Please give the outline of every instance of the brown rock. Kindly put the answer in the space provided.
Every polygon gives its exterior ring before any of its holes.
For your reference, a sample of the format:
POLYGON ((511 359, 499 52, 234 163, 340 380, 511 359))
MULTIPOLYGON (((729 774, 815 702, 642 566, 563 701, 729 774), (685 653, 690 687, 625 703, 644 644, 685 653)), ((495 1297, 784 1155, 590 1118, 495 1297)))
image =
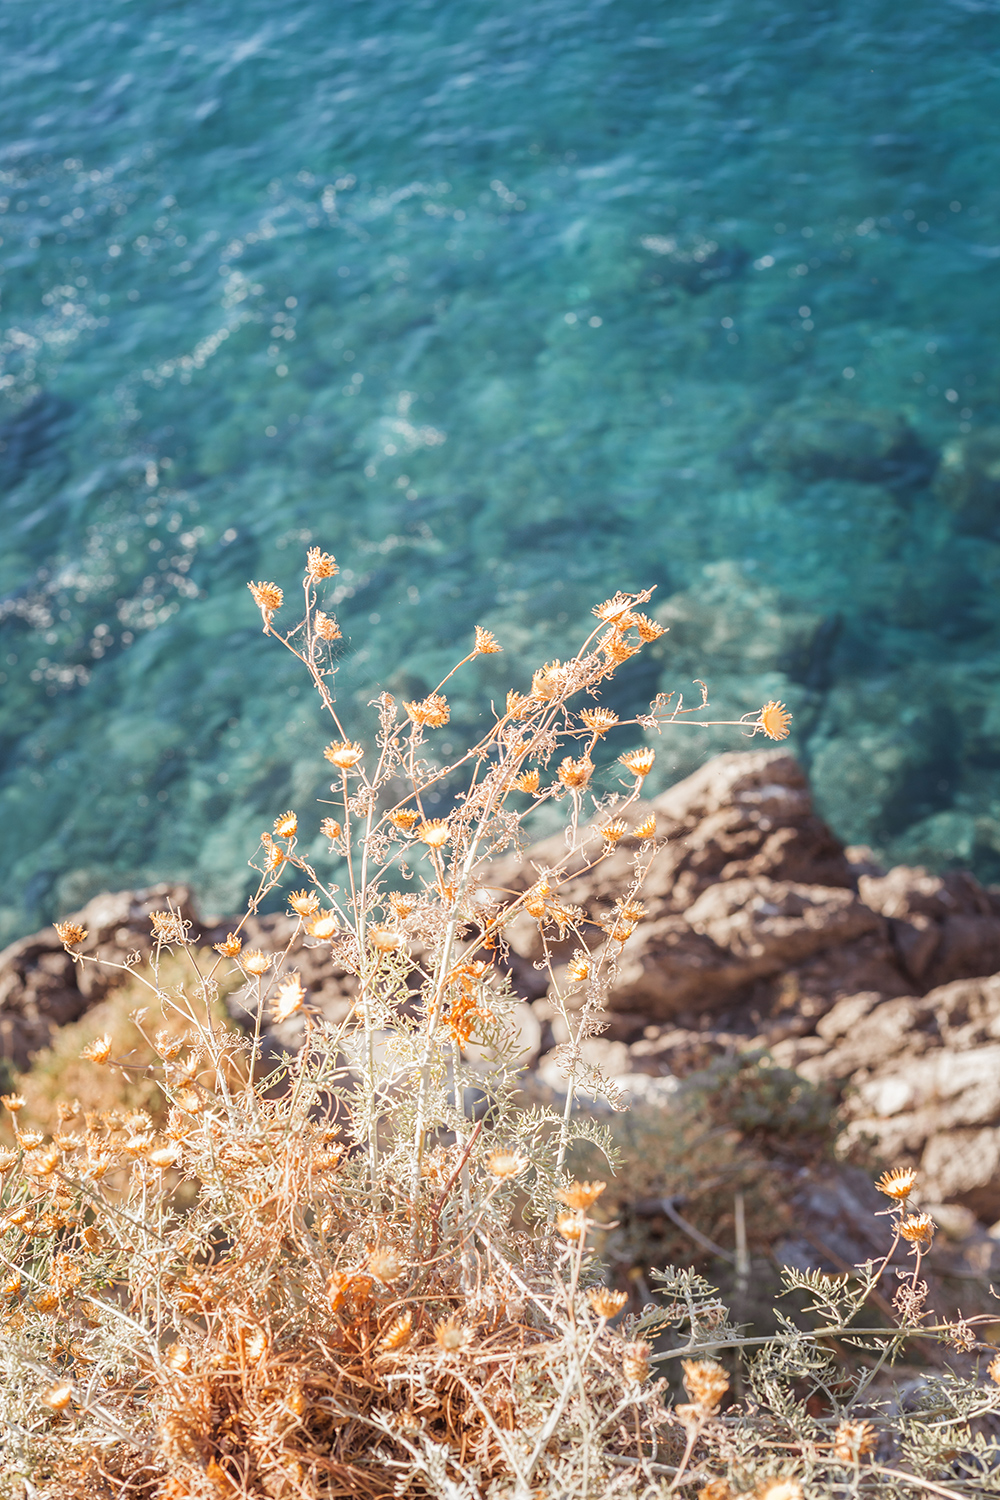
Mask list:
POLYGON ((952 980, 993 973, 1000 969, 1000 896, 985 889, 968 872, 954 871, 938 877, 919 867, 898 866, 879 878, 862 874, 857 885, 863 901, 886 918, 901 968, 923 990, 952 980))

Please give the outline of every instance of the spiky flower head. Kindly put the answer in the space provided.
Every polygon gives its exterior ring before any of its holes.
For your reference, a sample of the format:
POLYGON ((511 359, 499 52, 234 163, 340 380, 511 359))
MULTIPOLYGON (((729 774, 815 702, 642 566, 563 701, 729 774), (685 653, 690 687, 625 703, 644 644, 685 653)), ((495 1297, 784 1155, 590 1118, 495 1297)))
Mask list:
POLYGON ((576 1243, 584 1236, 586 1229, 585 1220, 579 1215, 575 1213, 558 1213, 555 1220, 556 1228, 559 1234, 570 1243, 576 1243))
POLYGON ((388 821, 400 831, 410 833, 420 820, 420 816, 417 811, 407 808, 398 808, 388 814, 388 821))
POLYGON ((607 1184, 603 1181, 573 1181, 565 1188, 558 1190, 555 1196, 568 1207, 577 1210, 585 1210, 590 1208, 605 1190, 607 1184))
POLYGON ((606 733, 619 722, 617 713, 606 708, 582 709, 580 716, 582 722, 594 735, 599 736, 606 733))
POLYGON ((42 1400, 46 1406, 57 1412, 62 1412, 70 1405, 73 1393, 72 1382, 62 1382, 52 1386, 43 1393, 42 1400))
POLYGON ((167 1367, 175 1372, 182 1372, 188 1369, 191 1363, 191 1348, 183 1343, 173 1343, 167 1349, 164 1356, 167 1367))
POLYGON ((574 955, 567 966, 567 976, 571 983, 582 983, 589 977, 591 968, 589 955, 579 952, 574 955))
POLYGON ((81 1059, 102 1065, 106 1063, 111 1055, 113 1043, 110 1035, 105 1034, 101 1037, 95 1039, 85 1046, 80 1053, 81 1059))
POLYGON ((189 938, 188 930, 191 924, 184 921, 179 912, 172 910, 154 911, 150 913, 152 935, 158 944, 182 944, 188 942, 189 938))
POLYGON ((629 751, 619 757, 619 762, 638 780, 642 780, 649 774, 655 761, 655 750, 651 747, 646 746, 629 751))
POLYGON ((340 838, 342 831, 341 824, 332 818, 328 817, 322 820, 320 824, 320 832, 333 843, 340 838))
POLYGON ((230 933, 223 942, 214 945, 215 951, 219 952, 222 956, 230 958, 235 957, 240 953, 242 946, 242 940, 237 935, 230 933))
POLYGON ((488 1173, 493 1177, 499 1180, 505 1180, 513 1178, 521 1174, 530 1165, 526 1157, 508 1150, 498 1150, 493 1152, 487 1157, 486 1164, 488 1173))
POLYGON ((615 845, 629 832, 628 823, 623 819, 619 818, 608 823, 601 831, 606 844, 615 845))
POLYGON ((75 946, 83 943, 88 937, 88 930, 77 922, 56 922, 54 926, 57 934, 64 945, 68 947, 75 946))
POLYGON ((639 651, 641 647, 629 643, 623 636, 612 630, 603 637, 598 644, 606 659, 607 664, 613 668, 621 664, 639 651))
POLYGON ((380 953, 391 953, 401 948, 405 942, 405 935, 396 929, 380 925, 372 925, 368 930, 370 939, 374 948, 380 953))
POLYGON ((633 830, 633 835, 638 838, 644 840, 650 839, 654 837, 656 832, 656 818, 654 813, 649 813, 646 817, 636 824, 633 830))
POLYGON ((483 627, 476 625, 475 630, 475 644, 474 649, 477 654, 495 654, 501 652, 502 648, 493 633, 483 627))
POLYGON ((697 1500, 734 1500, 734 1493, 728 1481, 723 1478, 717 1478, 710 1481, 697 1492, 697 1500))
POLYGON ((759 727, 770 740, 779 741, 788 737, 792 716, 781 702, 772 700, 766 703, 762 708, 754 727, 759 727))
POLYGON ((450 837, 449 825, 446 820, 440 819, 425 820, 416 830, 416 837, 429 847, 434 849, 443 847, 448 841, 450 837))
POLYGON ((933 1239, 936 1226, 932 1217, 927 1213, 919 1213, 904 1218, 898 1225, 899 1233, 905 1240, 923 1250, 929 1247, 933 1239))
POLYGON ((559 696, 567 684, 567 669, 558 659, 545 664, 533 673, 531 695, 534 700, 549 701, 559 696))
POLYGON ((632 624, 637 630, 641 641, 646 643, 656 640, 666 632, 666 628, 655 621, 640 613, 633 613, 632 624))
POLYGON ((760 1481, 752 1493, 753 1500, 804 1500, 804 1493, 800 1482, 796 1479, 786 1476, 777 1476, 760 1481))
POLYGON ((298 974, 294 973, 289 975, 280 982, 274 1004, 274 1020, 280 1024, 302 1009, 305 993, 298 974))
POLYGON ((355 742, 339 741, 332 743, 325 748, 324 755, 327 760, 342 770, 352 770, 362 761, 364 752, 361 745, 355 742))
POLYGON ((469 1344, 472 1333, 461 1324, 456 1316, 452 1316, 438 1323, 434 1330, 435 1339, 442 1351, 449 1355, 461 1352, 469 1344))
POLYGON ((682 1363, 684 1384, 693 1403, 707 1412, 712 1412, 716 1409, 728 1390, 730 1384, 729 1377, 722 1366, 711 1360, 684 1360, 682 1363))
POLYGON ((857 1462, 859 1458, 874 1452, 877 1442, 877 1434, 873 1425, 866 1421, 841 1421, 835 1431, 833 1446, 833 1456, 845 1462, 857 1462))
POLYGON ((275 612, 282 607, 283 599, 283 590, 275 584, 270 582, 249 582, 247 586, 260 610, 267 628, 275 612))
POLYGON ((310 581, 314 582, 333 577, 339 572, 339 568, 334 557, 322 551, 320 547, 314 546, 309 548, 307 552, 306 573, 310 581))
POLYGON ((9 1171, 16 1165, 18 1158, 17 1151, 6 1149, 0 1149, 0 1175, 4 1174, 9 1171))
POLYGON ((390 1247, 373 1249, 368 1257, 367 1270, 375 1279, 386 1285, 398 1279, 406 1268, 406 1262, 397 1250, 390 1247))
POLYGON ((624 628, 632 623, 632 599, 628 596, 619 592, 612 597, 593 608, 592 613, 599 619, 607 623, 611 623, 620 628, 624 628))
POLYGON ((243 954, 242 965, 247 972, 256 977, 262 976, 271 965, 272 956, 256 949, 243 954))
POLYGON ((294 913, 303 918, 309 918, 315 916, 320 908, 320 899, 315 891, 298 890, 290 893, 288 899, 289 905, 294 913))
POLYGON ((328 940, 336 935, 339 929, 338 920, 332 910, 321 910, 318 916, 308 923, 307 930, 310 935, 321 940, 328 940))
POLYGON ((649 1344, 643 1341, 636 1341, 625 1346, 622 1352, 622 1369, 625 1380, 630 1384, 642 1384, 649 1376, 651 1369, 650 1359, 651 1349, 649 1344))
POLYGON ((532 769, 522 773, 513 779, 513 786, 523 793, 532 795, 538 792, 540 783, 540 777, 538 769, 532 769))
POLYGON ((342 633, 336 620, 322 611, 317 611, 313 618, 315 633, 319 638, 328 642, 334 641, 342 638, 342 633))
POLYGON ((593 772, 593 764, 588 757, 583 756, 575 760, 571 757, 565 757, 560 763, 557 774, 560 782, 569 790, 574 790, 586 786, 593 772))
POLYGON ((507 717, 517 720, 525 717, 530 710, 531 706, 530 698, 512 689, 507 691, 505 708, 507 717))
POLYGON ((412 702, 404 701, 404 709, 413 723, 420 726, 441 727, 448 723, 450 718, 450 708, 443 694, 433 693, 423 700, 412 702))
POLYGON ((608 1321, 618 1315, 628 1302, 629 1296, 627 1292, 621 1291, 616 1291, 606 1287, 592 1288, 588 1295, 591 1307, 597 1316, 608 1321))
POLYGON ((886 1171, 875 1185, 878 1190, 891 1198, 900 1202, 905 1201, 910 1195, 918 1179, 917 1169, 906 1167, 898 1167, 886 1171))
POLYGON ((380 1348, 385 1352, 391 1352, 405 1345, 411 1337, 413 1325, 413 1314, 408 1308, 392 1323, 380 1341, 380 1348))
POLYGON ((274 820, 274 835, 285 839, 293 837, 297 831, 297 815, 292 811, 287 811, 274 820))
POLYGON ((388 902, 397 919, 404 920, 413 914, 419 903, 419 898, 414 892, 405 892, 391 891, 388 896, 388 902))

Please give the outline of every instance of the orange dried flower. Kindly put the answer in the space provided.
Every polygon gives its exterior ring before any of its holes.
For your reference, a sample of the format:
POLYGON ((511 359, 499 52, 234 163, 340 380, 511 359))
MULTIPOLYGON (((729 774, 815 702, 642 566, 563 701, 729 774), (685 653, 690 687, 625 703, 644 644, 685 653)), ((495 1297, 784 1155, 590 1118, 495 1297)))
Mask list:
POLYGON ((368 1256, 367 1267, 370 1274, 378 1281, 386 1285, 398 1279, 406 1268, 406 1263, 397 1251, 392 1248, 380 1248, 372 1251, 368 1256))
POLYGON ((506 717, 517 720, 525 717, 531 707, 530 699, 515 690, 508 690, 506 697, 506 717))
POLYGON ((54 926, 57 934, 65 946, 75 946, 84 942, 88 936, 88 930, 76 922, 55 922, 54 926))
POLYGON ((55 1311, 59 1305, 59 1296, 53 1289, 44 1288, 32 1298, 32 1305, 38 1312, 47 1315, 55 1311))
POLYGON ((11 1094, 0 1096, 0 1102, 10 1113, 15 1114, 24 1108, 26 1102, 23 1096, 11 1094))
POLYGON ((752 1492, 752 1500, 804 1500, 804 1493, 798 1480, 787 1476, 778 1476, 761 1481, 752 1492))
POLYGON ((237 936, 230 933, 223 942, 214 945, 215 951, 219 952, 222 956, 231 958, 236 956, 240 953, 242 946, 242 940, 237 936))
POLYGON ((629 596, 618 592, 611 598, 593 608, 592 613, 598 618, 605 622, 615 624, 619 629, 631 624, 632 601, 629 596))
POLYGON ((334 557, 324 552, 317 545, 308 549, 307 553, 306 572, 309 579, 313 582, 333 577, 339 572, 339 568, 334 557))
POLYGON ((559 1200, 572 1209, 585 1210, 591 1207, 605 1190, 607 1184, 603 1181, 585 1182, 572 1181, 566 1188, 557 1191, 556 1196, 559 1200))
POLYGON ((593 772, 593 763, 585 755, 576 760, 569 756, 562 760, 557 773, 559 781, 569 790, 579 789, 587 784, 593 772))
POLYGON ((333 843, 341 837, 342 832, 342 828, 339 822, 332 818, 328 817, 322 820, 320 824, 320 832, 333 843))
POLYGON ((259 977, 266 973, 272 962, 272 956, 264 953, 260 950, 251 950, 243 956, 242 965, 250 975, 259 977))
POLYGON ((291 892, 288 898, 289 905, 294 913, 301 917, 306 918, 315 916, 320 908, 320 898, 315 892, 303 890, 291 892))
POLYGON ((987 1368, 987 1372, 994 1383, 1000 1386, 1000 1354, 998 1354, 991 1361, 987 1368))
POLYGON ((619 762, 639 780, 643 779, 649 774, 655 761, 655 750, 648 746, 632 750, 619 757, 619 762))
POLYGON ((334 641, 342 638, 342 633, 336 620, 322 611, 317 611, 313 618, 315 632, 318 637, 326 641, 334 641))
POLYGON ((471 1337, 470 1331, 462 1326, 455 1315, 437 1324, 434 1331, 436 1341, 443 1352, 448 1353, 457 1353, 466 1347, 471 1337))
POLYGON ((17 1151, 4 1149, 0 1151, 0 1175, 4 1174, 9 1171, 16 1165, 18 1158, 17 1151))
POLYGON ((627 1292, 621 1291, 615 1291, 607 1287, 593 1288, 588 1294, 588 1299, 594 1312, 602 1319, 610 1319, 618 1315, 628 1302, 629 1296, 627 1292))
POLYGON ((506 1180, 520 1175, 529 1165, 527 1158, 508 1150, 498 1150, 491 1153, 486 1161, 487 1170, 490 1175, 499 1180, 506 1180))
POLYGON ((380 1341, 380 1348, 385 1352, 391 1352, 403 1346, 411 1338, 413 1323, 413 1316, 411 1310, 406 1310, 392 1323, 380 1341))
POLYGON ((33 1152, 25 1155, 23 1163, 23 1169, 26 1174, 41 1177, 52 1175, 59 1163, 59 1153, 56 1148, 51 1147, 44 1151, 33 1152))
POLYGON ((901 1221, 898 1226, 900 1235, 910 1243, 915 1245, 921 1250, 927 1249, 932 1242, 936 1226, 932 1217, 926 1212, 909 1216, 901 1221))
POLYGON ((573 1213, 561 1213, 556 1215, 555 1223, 558 1233, 569 1242, 574 1243, 580 1240, 585 1233, 586 1225, 582 1217, 573 1213))
POLYGON ((763 706, 753 727, 761 729, 769 739, 779 741, 788 737, 789 731, 789 725, 792 719, 791 713, 787 711, 783 703, 771 700, 763 706))
POLYGON ((410 832, 420 820, 420 814, 414 810, 406 808, 400 808, 388 813, 388 819, 393 826, 403 832, 410 832))
POLYGON ((450 709, 445 696, 434 692, 426 698, 418 702, 404 702, 404 709, 411 720, 417 725, 433 727, 441 727, 450 721, 450 709))
POLYGON ((618 715, 611 710, 604 708, 584 709, 580 715, 581 721, 592 733, 599 736, 608 732, 613 726, 619 722, 618 715))
POLYGON ((502 649, 494 635, 489 630, 477 625, 475 629, 475 650, 477 654, 498 654, 502 649))
POLYGON ((179 912, 168 910, 150 912, 152 935, 158 944, 182 944, 188 942, 188 930, 191 924, 184 921, 179 912))
POLYGON ((873 1425, 866 1421, 841 1421, 834 1433, 833 1456, 845 1462, 855 1462, 874 1451, 877 1443, 877 1434, 873 1425))
POLYGON ((650 1359, 651 1349, 649 1344, 643 1341, 637 1341, 625 1346, 622 1353, 622 1369, 625 1380, 631 1384, 642 1384, 649 1376, 651 1369, 650 1359))
POLYGON ((324 755, 327 760, 342 770, 354 769, 363 758, 363 749, 360 744, 353 742, 340 741, 331 743, 324 751, 324 755))
POLYGON ((445 819, 431 819, 423 822, 416 831, 416 837, 431 848, 441 848, 447 843, 450 837, 449 825, 445 819))
POLYGON ((643 614, 635 612, 631 622, 638 632, 640 638, 645 644, 657 639, 666 633, 666 628, 643 614))
POLYGON ((279 816, 274 822, 274 834, 279 837, 290 838, 297 832, 297 817, 294 812, 289 811, 279 816))
POLYGON ((301 984, 298 973, 287 976, 279 985, 277 995, 273 1008, 275 1021, 281 1023, 301 1009, 305 998, 305 992, 301 984))
POLYGON ((571 983, 583 983, 590 975, 590 962, 589 955, 582 953, 576 953, 567 965, 567 976, 571 983))
POLYGON ((394 929, 380 925, 372 925, 368 930, 369 937, 374 948, 380 953, 391 953, 402 947, 405 941, 404 934, 394 929))
POLYGON ((549 701, 559 696, 567 684, 568 670, 558 659, 547 663, 533 673, 531 697, 543 701, 549 701))
POLYGON ((92 1041, 82 1049, 80 1055, 81 1059, 103 1065, 107 1062, 111 1054, 113 1044, 111 1036, 107 1034, 92 1041))
POLYGON ((656 818, 654 813, 649 813, 641 822, 637 823, 633 830, 633 835, 638 838, 644 840, 650 839, 654 837, 656 832, 656 818))
POLYGON ((281 588, 271 582, 248 582, 248 587, 263 616, 266 628, 276 611, 283 605, 283 592, 281 588))
POLYGON ((885 1172, 875 1185, 878 1190, 888 1196, 900 1202, 905 1201, 910 1195, 917 1182, 918 1174, 915 1168, 894 1168, 885 1172))
POLYGON ((734 1500, 734 1493, 728 1481, 722 1477, 710 1481, 697 1492, 697 1500, 734 1500))
POLYGON ((64 1411, 71 1403, 73 1391, 72 1382, 61 1382, 51 1387, 42 1394, 42 1402, 56 1412, 64 1411))
POLYGON ((513 786, 518 790, 527 794, 535 794, 539 790, 540 778, 538 769, 533 769, 522 773, 513 779, 513 786))
POLYGON ((321 940, 327 940, 335 936, 338 931, 338 920, 332 910, 321 910, 318 916, 308 923, 307 930, 310 935, 321 940))
POLYGON ((19 1273, 14 1273, 0 1288, 0 1298, 9 1300, 18 1294, 21 1287, 22 1279, 19 1273))
POLYGON ((622 636, 610 631, 599 643, 600 648, 604 654, 608 665, 617 666, 639 652, 639 647, 628 643, 622 636))
POLYGON ((404 920, 414 912, 420 899, 414 893, 406 892, 391 891, 388 896, 389 905, 398 919, 404 920))
POLYGON ((693 1403, 707 1412, 714 1412, 729 1389, 730 1383, 729 1377, 722 1366, 712 1360, 682 1360, 684 1384, 693 1403))
POLYGON ((613 845, 620 841, 629 831, 627 823, 622 819, 617 819, 605 826, 601 831, 606 843, 613 845))

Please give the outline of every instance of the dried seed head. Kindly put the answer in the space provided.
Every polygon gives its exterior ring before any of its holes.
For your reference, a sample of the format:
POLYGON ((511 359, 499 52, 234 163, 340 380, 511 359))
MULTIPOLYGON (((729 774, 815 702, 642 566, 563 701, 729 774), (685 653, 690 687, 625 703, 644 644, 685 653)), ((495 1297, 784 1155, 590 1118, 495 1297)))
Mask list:
POLYGON ((629 643, 622 635, 612 629, 599 643, 600 648, 604 654, 608 665, 614 668, 638 653, 640 647, 629 643))
POLYGON ((52 1386, 42 1394, 42 1402, 56 1412, 64 1411, 71 1403, 73 1391, 72 1382, 63 1382, 52 1386))
POLYGON ((76 922, 56 922, 54 926, 57 934, 64 945, 68 947, 78 945, 84 942, 88 935, 88 930, 76 922))
POLYGON ((426 699, 416 702, 404 702, 404 709, 413 723, 420 726, 441 727, 450 721, 450 709, 445 696, 433 692, 426 699))
POLYGON ((582 953, 576 953, 567 966, 567 976, 571 983, 583 983, 590 975, 590 964, 589 955, 582 953))
POLYGON ((278 988, 277 996, 273 1008, 275 1021, 281 1023, 303 1008, 305 993, 298 974, 294 973, 283 979, 278 988))
POLYGON ((511 1151, 503 1150, 493 1151, 487 1158, 486 1165, 488 1173, 495 1178, 501 1180, 513 1178, 521 1174, 529 1165, 528 1159, 511 1151))
POLYGON ((431 848, 441 848, 447 843, 450 837, 450 832, 448 822, 442 819, 425 820, 416 830, 416 837, 431 848))
POLYGON ((322 820, 320 824, 320 830, 322 834, 332 842, 338 840, 341 836, 342 828, 339 822, 332 818, 327 817, 322 820))
POLYGON ((321 940, 329 940, 338 933, 338 920, 332 910, 321 910, 318 916, 308 923, 307 930, 310 935, 321 940))
POLYGON ((113 1043, 110 1035, 105 1034, 86 1045, 81 1051, 80 1055, 81 1059, 103 1065, 108 1061, 112 1051, 113 1043))
POLYGON ((32 1298, 32 1305, 40 1314, 49 1315, 59 1307, 59 1297, 55 1290, 48 1288, 44 1288, 32 1298))
POLYGON ((637 630, 641 641, 648 643, 661 637, 667 631, 665 627, 641 613, 633 613, 632 623, 637 630))
POLYGON ((930 1246, 933 1239, 936 1226, 932 1217, 927 1212, 908 1216, 899 1223, 899 1233, 905 1240, 923 1250, 930 1246))
POLYGON ((214 945, 215 951, 219 952, 222 956, 231 958, 236 956, 240 953, 242 946, 242 940, 237 936, 230 933, 223 942, 214 945))
POLYGON ((292 811, 287 811, 274 820, 274 834, 279 837, 290 838, 297 832, 297 815, 292 811))
POLYGON ((392 1248, 377 1248, 368 1255, 367 1269, 374 1278, 384 1284, 389 1284, 397 1279, 406 1268, 406 1263, 398 1252, 392 1248))
POLYGON ((605 842, 611 845, 617 844, 629 831, 627 823, 622 819, 615 819, 601 830, 605 842))
POLYGON ((406 1344, 411 1337, 413 1324, 413 1316, 411 1310, 406 1310, 391 1324, 380 1341, 380 1348, 385 1352, 392 1352, 406 1344))
POLYGON ((655 761, 655 750, 648 746, 632 750, 619 757, 619 762, 639 780, 643 779, 649 774, 655 761))
POLYGON ((189 1114, 200 1113, 204 1108, 204 1101, 200 1093, 195 1090, 185 1088, 178 1091, 175 1096, 175 1102, 178 1108, 189 1114))
POLYGON ((506 717, 518 720, 524 718, 531 709, 530 698, 512 689, 507 691, 505 709, 506 717))
POLYGON ((402 947, 405 942, 405 935, 397 930, 385 926, 373 925, 368 930, 368 934, 373 947, 380 953, 391 953, 402 947))
POLYGON ((650 1358, 651 1350, 650 1345, 643 1341, 637 1341, 625 1346, 622 1353, 622 1369, 626 1382, 633 1384, 642 1384, 648 1377, 651 1370, 650 1358))
POLYGON ((248 582, 248 587, 256 603, 260 609, 266 625, 270 623, 274 613, 283 605, 283 592, 281 588, 271 582, 248 582))
POLYGON ((904 1201, 908 1198, 916 1184, 918 1177, 917 1169, 911 1168, 895 1168, 885 1172, 875 1185, 878 1190, 888 1196, 900 1202, 904 1201))
POLYGON ((43 1134, 39 1132, 29 1131, 18 1135, 19 1142, 22 1148, 27 1151, 32 1150, 40 1145, 44 1138, 43 1134))
POLYGON ((342 638, 342 633, 336 620, 322 611, 316 611, 313 620, 314 628, 317 636, 321 639, 329 642, 342 638))
POLYGON ((575 1243, 581 1240, 585 1234, 586 1224, 582 1216, 574 1213, 558 1213, 555 1222, 558 1233, 570 1243, 575 1243))
POLYGON ((711 1360, 684 1360, 682 1363, 684 1384, 693 1403, 708 1413, 715 1410, 728 1390, 730 1383, 729 1378, 722 1366, 711 1360))
POLYGON ((604 708, 584 709, 580 715, 581 721, 596 736, 602 735, 619 722, 617 714, 611 710, 604 708))
POLYGON ((317 915, 320 909, 320 900, 318 895, 314 892, 303 890, 291 892, 288 898, 288 902, 293 912, 301 917, 307 918, 317 915))
POLYGON ((185 922, 177 911, 168 910, 150 912, 152 935, 158 944, 186 943, 188 939, 188 930, 190 923, 185 922))
POLYGON ((629 1293, 622 1291, 615 1291, 607 1287, 593 1288, 588 1294, 588 1299, 593 1310, 598 1317, 607 1320, 612 1319, 620 1313, 629 1300, 629 1293))
POLYGON ((632 601, 630 597, 618 592, 611 598, 593 608, 592 613, 598 618, 607 623, 615 624, 620 628, 624 628, 631 623, 631 611, 632 601))
POLYGON ((57 1148, 51 1147, 44 1151, 33 1152, 25 1155, 23 1162, 23 1169, 26 1174, 39 1177, 43 1177, 52 1175, 59 1163, 59 1153, 57 1148))
POLYGON ((243 956, 242 965, 249 974, 259 977, 266 973, 272 962, 272 956, 264 953, 260 950, 251 950, 243 956))
POLYGON ((538 792, 540 783, 540 776, 537 768, 522 773, 513 779, 513 786, 518 790, 527 794, 534 794, 538 792))
POLYGON ((638 838, 644 840, 650 839, 654 837, 656 832, 656 818, 654 813, 650 813, 640 822, 636 824, 633 830, 633 835, 638 838))
POLYGON ((461 1325, 456 1316, 452 1316, 437 1324, 434 1331, 436 1341, 443 1352, 450 1354, 458 1353, 468 1345, 471 1337, 470 1331, 461 1325))
POLYGON ((419 899, 415 893, 391 891, 388 896, 388 902, 397 919, 404 920, 413 914, 417 907, 419 899))
POLYGON ((874 1451, 877 1443, 877 1434, 873 1425, 866 1421, 841 1421, 834 1433, 833 1456, 845 1462, 857 1462, 859 1458, 867 1455, 874 1451))
POLYGON ((604 1191, 607 1184, 603 1181, 583 1182, 573 1181, 565 1188, 557 1191, 556 1196, 559 1200, 572 1209, 583 1210, 589 1209, 604 1191))
POLYGON ((10 1114, 15 1114, 24 1108, 26 1102, 23 1096, 11 1094, 0 1096, 0 1101, 10 1114))
POLYGON ((568 670, 558 659, 542 666, 533 673, 531 694, 531 698, 546 702, 558 697, 568 684, 568 670))
POLYGON ((16 1273, 0 1286, 0 1298, 9 1300, 18 1294, 21 1287, 21 1275, 16 1273))
POLYGON ((582 788, 587 784, 593 772, 593 764, 588 757, 583 756, 576 760, 569 756, 562 760, 557 772, 558 778, 564 787, 570 790, 582 788))
POLYGON ((314 546, 309 548, 307 552, 306 573, 310 581, 314 582, 335 576, 340 571, 334 557, 322 551, 320 547, 314 546))
POLYGON ((477 654, 498 654, 502 649, 494 635, 489 630, 477 625, 475 629, 475 644, 474 649, 477 654))
POLYGON ((0 1174, 4 1174, 9 1171, 16 1165, 18 1158, 17 1152, 13 1150, 4 1149, 0 1151, 0 1174))
POLYGON ((801 1484, 796 1479, 784 1476, 778 1476, 760 1481, 752 1493, 753 1500, 805 1500, 801 1484))
POLYGON ((388 819, 398 830, 409 833, 415 827, 420 820, 420 814, 414 810, 406 808, 400 808, 388 813, 388 819))
POLYGON ((790 723, 793 717, 786 709, 783 703, 772 700, 765 704, 761 710, 755 725, 761 729, 769 739, 779 741, 788 737, 790 723))
POLYGON ((178 1148, 174 1143, 166 1146, 155 1147, 147 1152, 146 1158, 151 1165, 159 1170, 165 1170, 177 1164, 180 1156, 178 1148))
POLYGON ((357 742, 336 741, 327 746, 323 753, 327 760, 342 770, 354 769, 363 759, 363 748, 357 742))

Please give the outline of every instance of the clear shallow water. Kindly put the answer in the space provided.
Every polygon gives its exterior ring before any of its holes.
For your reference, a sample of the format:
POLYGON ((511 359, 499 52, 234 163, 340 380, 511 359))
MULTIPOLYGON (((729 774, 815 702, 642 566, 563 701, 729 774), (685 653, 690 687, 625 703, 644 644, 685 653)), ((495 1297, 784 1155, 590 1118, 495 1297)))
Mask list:
MULTIPOLYGON (((974 0, 789 7, 770 3, 387 3, 130 3, 9 0, 0 10, 0 597, 0 819, 6 836, 0 936, 13 936, 105 887, 177 875, 194 878, 210 908, 236 904, 260 821, 293 804, 304 816, 322 778, 316 718, 293 664, 262 639, 244 581, 265 576, 292 588, 306 542, 320 542, 341 559, 342 701, 359 714, 375 683, 411 694, 432 686, 477 621, 490 625, 508 648, 456 693, 455 719, 469 719, 476 697, 563 649, 593 603, 615 588, 654 583, 673 626, 662 651, 622 689, 633 700, 704 676, 725 715, 785 697, 822 806, 841 836, 939 866, 958 861, 1000 879, 1000 551, 989 433, 1000 421, 998 364, 1000 5, 974 0)), ((666 782, 736 738, 685 731, 662 746, 657 772, 666 782)))

